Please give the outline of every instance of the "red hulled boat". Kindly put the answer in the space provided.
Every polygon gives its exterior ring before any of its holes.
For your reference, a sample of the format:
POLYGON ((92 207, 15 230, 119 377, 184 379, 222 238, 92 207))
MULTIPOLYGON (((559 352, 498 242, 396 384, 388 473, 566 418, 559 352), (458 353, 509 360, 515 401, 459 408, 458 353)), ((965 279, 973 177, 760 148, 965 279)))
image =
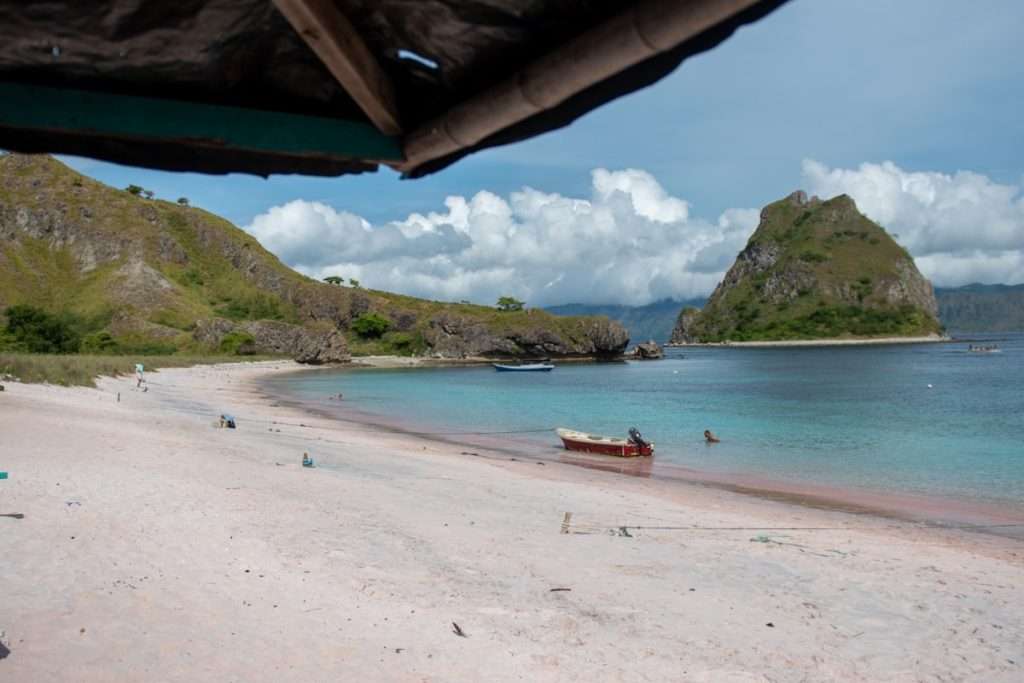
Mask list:
POLYGON ((555 430, 567 450, 623 457, 652 456, 654 451, 654 445, 643 440, 639 433, 634 429, 630 431, 630 438, 621 438, 593 435, 569 429, 559 428, 555 430))

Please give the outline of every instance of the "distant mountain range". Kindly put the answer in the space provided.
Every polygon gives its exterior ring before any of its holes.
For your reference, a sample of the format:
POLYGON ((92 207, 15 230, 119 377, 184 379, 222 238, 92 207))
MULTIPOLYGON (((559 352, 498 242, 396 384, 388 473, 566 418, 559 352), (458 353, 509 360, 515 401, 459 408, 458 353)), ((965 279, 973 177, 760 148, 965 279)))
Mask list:
MULTIPOLYGON (((972 284, 957 288, 935 288, 939 309, 939 318, 948 330, 958 333, 1024 331, 1024 284, 1010 285, 993 285, 972 284)), ((663 343, 668 340, 679 312, 686 307, 702 308, 706 301, 705 297, 679 301, 667 299, 642 306, 570 304, 548 307, 548 311, 561 315, 604 315, 623 324, 629 330, 632 343, 649 339, 663 343)))
POLYGON ((940 319, 949 330, 956 332, 991 332, 1024 331, 1024 284, 1010 285, 997 284, 993 285, 971 284, 957 288, 936 288, 940 319))
POLYGON ((559 315, 580 316, 603 315, 622 324, 629 330, 631 343, 635 343, 652 339, 660 343, 667 342, 680 311, 686 307, 702 307, 706 302, 706 297, 682 300, 664 299, 644 306, 571 304, 546 307, 547 311, 559 315))

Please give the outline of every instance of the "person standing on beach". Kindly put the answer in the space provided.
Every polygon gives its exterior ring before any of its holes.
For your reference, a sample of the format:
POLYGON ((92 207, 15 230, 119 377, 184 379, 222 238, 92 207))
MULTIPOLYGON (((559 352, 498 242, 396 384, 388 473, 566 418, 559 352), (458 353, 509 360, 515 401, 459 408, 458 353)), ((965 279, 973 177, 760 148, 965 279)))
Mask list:
POLYGON ((141 363, 135 363, 135 372, 137 383, 136 388, 142 388, 145 383, 144 374, 144 365, 141 363))

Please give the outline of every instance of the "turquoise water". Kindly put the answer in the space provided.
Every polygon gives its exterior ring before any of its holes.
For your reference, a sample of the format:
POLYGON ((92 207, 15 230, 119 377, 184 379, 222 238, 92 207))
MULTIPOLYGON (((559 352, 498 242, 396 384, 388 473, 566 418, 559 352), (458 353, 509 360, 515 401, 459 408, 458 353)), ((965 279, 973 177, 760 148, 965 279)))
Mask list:
POLYGON ((422 431, 546 431, 489 437, 550 454, 559 443, 549 428, 564 426, 590 432, 624 436, 629 426, 637 426, 657 447, 655 464, 679 465, 709 473, 766 477, 773 480, 903 494, 909 493, 1017 506, 1024 504, 1024 335, 993 335, 1003 352, 995 354, 968 354, 966 343, 898 346, 797 349, 668 349, 666 361, 608 364, 562 364, 550 373, 498 373, 489 367, 399 370, 360 370, 302 374, 275 381, 274 391, 289 393, 331 411, 355 410, 422 431), (723 441, 710 447, 702 441, 703 429, 713 430, 723 441), (325 397, 343 392, 342 408, 325 397))

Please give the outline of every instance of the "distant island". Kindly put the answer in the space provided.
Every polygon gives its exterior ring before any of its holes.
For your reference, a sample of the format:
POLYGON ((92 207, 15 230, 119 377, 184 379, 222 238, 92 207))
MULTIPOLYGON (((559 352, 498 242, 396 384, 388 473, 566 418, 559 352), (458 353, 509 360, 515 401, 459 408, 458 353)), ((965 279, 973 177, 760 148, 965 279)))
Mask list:
POLYGON ((702 309, 687 308, 680 312, 669 343, 762 342, 812 340, 852 340, 938 337, 942 329, 933 287, 917 270, 911 255, 882 228, 859 212, 852 198, 844 194, 825 201, 798 191, 763 208, 757 229, 702 309))
MULTIPOLYGON (((953 333, 991 333, 1024 331, 1024 284, 981 284, 976 283, 958 287, 934 288, 939 311, 939 320, 946 329, 953 333)), ((548 311, 559 314, 578 315, 604 315, 626 327, 632 340, 652 339, 665 344, 670 338, 681 308, 702 308, 706 303, 706 297, 685 300, 668 299, 641 306, 589 304, 571 304, 547 307, 548 311)))

